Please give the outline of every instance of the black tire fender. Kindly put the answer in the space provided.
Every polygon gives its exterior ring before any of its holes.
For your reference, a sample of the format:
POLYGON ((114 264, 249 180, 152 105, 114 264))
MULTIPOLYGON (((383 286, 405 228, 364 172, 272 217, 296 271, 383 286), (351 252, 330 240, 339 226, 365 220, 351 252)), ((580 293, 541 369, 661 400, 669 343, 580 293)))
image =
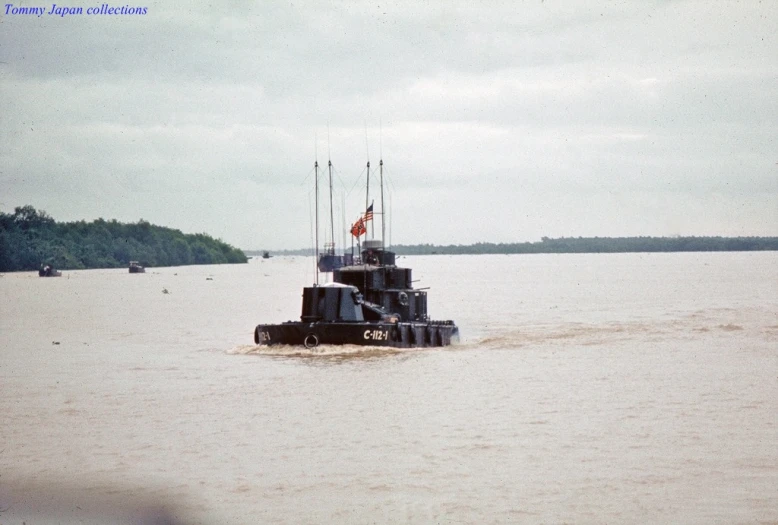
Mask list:
POLYGON ((314 348, 318 346, 320 342, 318 337, 317 335, 313 333, 308 333, 310 334, 307 334, 303 342, 305 347, 308 348, 314 348))
POLYGON ((408 296, 406 292, 400 292, 398 295, 398 300, 399 304, 403 306, 407 306, 409 304, 409 300, 408 296))

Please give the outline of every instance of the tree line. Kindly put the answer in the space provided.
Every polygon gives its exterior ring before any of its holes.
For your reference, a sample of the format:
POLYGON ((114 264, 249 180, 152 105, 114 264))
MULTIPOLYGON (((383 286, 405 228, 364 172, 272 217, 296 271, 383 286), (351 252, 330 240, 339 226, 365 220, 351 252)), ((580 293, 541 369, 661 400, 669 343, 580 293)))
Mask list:
POLYGON ((612 238, 602 237, 552 238, 544 237, 538 242, 508 243, 479 243, 468 245, 450 245, 438 246, 429 244, 415 245, 396 245, 392 248, 397 254, 408 255, 437 254, 530 254, 553 253, 626 253, 649 252, 698 252, 721 251, 778 251, 778 237, 692 237, 628 237, 612 238))
MULTIPOLYGON (((532 254, 555 253, 626 253, 649 252, 697 252, 720 251, 778 251, 778 237, 729 237, 711 236, 705 237, 687 236, 685 237, 624 237, 616 238, 600 237, 554 238, 542 237, 541 241, 516 243, 491 243, 483 242, 467 245, 439 245, 429 244, 407 245, 394 245, 389 248, 398 255, 463 254, 532 254)), ((311 248, 297 250, 282 250, 273 252, 278 255, 313 255, 311 248)), ((258 255, 263 252, 246 251, 247 255, 258 255)))
POLYGON ((43 263, 58 269, 84 269, 126 267, 131 260, 140 262, 144 266, 171 266, 201 264, 247 263, 247 258, 242 251, 205 234, 184 234, 179 230, 153 225, 141 219, 136 223, 121 223, 114 220, 107 221, 102 218, 89 223, 84 221, 58 223, 44 211, 28 206, 16 207, 13 214, 0 212, 0 272, 38 270, 43 263))

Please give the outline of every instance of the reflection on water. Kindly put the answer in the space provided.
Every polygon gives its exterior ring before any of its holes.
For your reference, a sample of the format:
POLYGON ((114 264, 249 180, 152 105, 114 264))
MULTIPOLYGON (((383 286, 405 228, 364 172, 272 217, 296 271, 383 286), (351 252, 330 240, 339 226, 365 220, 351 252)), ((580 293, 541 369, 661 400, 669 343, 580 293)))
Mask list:
POLYGON ((419 286, 430 286, 430 315, 458 322, 463 343, 439 349, 392 349, 355 346, 258 347, 251 344, 255 324, 299 318, 302 287, 312 281, 310 260, 301 258, 254 259, 249 265, 151 269, 141 276, 115 270, 65 272, 62 279, 40 279, 32 274, 5 274, 0 281, 0 415, 0 523, 178 522, 183 523, 425 523, 650 522, 717 523, 778 521, 778 421, 778 253, 750 253, 406 257, 401 262, 413 268, 419 286))

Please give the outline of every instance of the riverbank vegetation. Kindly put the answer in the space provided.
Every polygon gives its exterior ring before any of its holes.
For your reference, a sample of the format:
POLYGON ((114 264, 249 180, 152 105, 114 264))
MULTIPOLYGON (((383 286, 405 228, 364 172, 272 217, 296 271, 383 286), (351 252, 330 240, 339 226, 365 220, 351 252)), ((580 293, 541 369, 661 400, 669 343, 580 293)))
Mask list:
MULTIPOLYGON (((464 254, 531 254, 554 253, 628 253, 651 252, 700 252, 723 251, 778 251, 778 237, 692 237, 624 237, 618 238, 596 237, 559 238, 555 239, 544 237, 539 242, 507 243, 479 243, 467 245, 438 245, 430 244, 408 245, 395 245, 390 248, 399 255, 464 254)), ((278 255, 311 255, 313 251, 309 250, 288 250, 273 252, 278 255)), ((246 251, 247 255, 258 255, 262 252, 246 251)))
POLYGON ((248 260, 242 251, 205 234, 185 234, 178 230, 154 225, 141 219, 138 223, 122 223, 112 220, 99 219, 88 223, 84 221, 64 223, 58 223, 45 212, 28 205, 15 208, 14 214, 0 213, 0 272, 36 270, 44 263, 58 269, 78 269, 126 267, 131 260, 138 261, 145 266, 172 266, 202 264, 244 263, 248 260))
POLYGON ((627 253, 650 252, 699 252, 722 251, 753 251, 778 250, 778 237, 627 237, 617 238, 595 237, 559 238, 555 239, 544 237, 538 242, 510 243, 478 243, 470 245, 453 245, 439 246, 427 244, 417 245, 396 245, 392 248, 397 254, 408 255, 435 254, 529 254, 552 253, 627 253))

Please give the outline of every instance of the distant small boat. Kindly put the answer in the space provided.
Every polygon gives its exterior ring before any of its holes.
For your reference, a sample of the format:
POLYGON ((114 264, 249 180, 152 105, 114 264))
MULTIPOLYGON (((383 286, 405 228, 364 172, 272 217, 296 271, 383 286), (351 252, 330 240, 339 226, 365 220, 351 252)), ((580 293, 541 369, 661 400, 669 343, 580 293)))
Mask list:
POLYGON ((129 266, 129 273, 145 273, 145 268, 136 261, 130 261, 129 266))
POLYGON ((325 243, 325 248, 323 253, 319 254, 319 258, 317 264, 319 271, 324 273, 331 272, 345 266, 349 266, 354 264, 354 255, 345 253, 338 255, 335 252, 335 247, 334 243, 325 243))
POLYGON ((51 265, 42 265, 39 271, 39 277, 58 277, 63 274, 59 271, 55 270, 51 265))
POLYGON ((264 251, 262 255, 263 260, 264 259, 268 259, 272 257, 268 251, 264 251))

